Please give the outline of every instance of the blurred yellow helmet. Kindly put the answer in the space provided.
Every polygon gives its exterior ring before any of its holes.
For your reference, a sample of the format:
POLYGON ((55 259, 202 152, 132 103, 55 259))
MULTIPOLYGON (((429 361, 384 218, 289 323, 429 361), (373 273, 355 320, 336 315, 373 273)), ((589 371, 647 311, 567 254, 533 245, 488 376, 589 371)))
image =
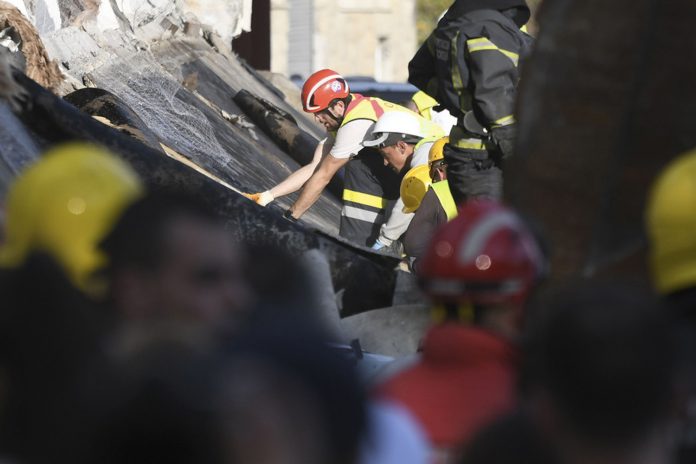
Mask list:
POLYGON ((659 293, 666 294, 683 289, 696 286, 696 149, 672 162, 659 176, 650 193, 646 215, 647 229, 650 245, 650 266, 654 285, 659 293))
POLYGON ((99 295, 105 288, 106 283, 93 274, 106 263, 106 258, 98 248, 99 243, 111 229, 126 206, 142 194, 143 188, 135 172, 123 161, 103 149, 84 143, 71 143, 60 146, 45 153, 43 157, 19 176, 9 190, 6 207, 5 241, 0 249, 0 266, 11 268, 21 266, 30 254, 37 251, 49 254, 59 263, 75 286, 91 296, 99 295))
POLYGON ((428 164, 431 165, 435 162, 444 159, 443 149, 445 144, 449 143, 449 137, 445 137, 441 138, 434 142, 430 149, 428 159, 428 164))
POLYGON ((417 210, 420 205, 425 194, 430 187, 432 181, 429 173, 430 170, 428 165, 420 165, 411 169, 405 174, 400 187, 400 194, 405 206, 401 209, 405 213, 411 213, 417 210))

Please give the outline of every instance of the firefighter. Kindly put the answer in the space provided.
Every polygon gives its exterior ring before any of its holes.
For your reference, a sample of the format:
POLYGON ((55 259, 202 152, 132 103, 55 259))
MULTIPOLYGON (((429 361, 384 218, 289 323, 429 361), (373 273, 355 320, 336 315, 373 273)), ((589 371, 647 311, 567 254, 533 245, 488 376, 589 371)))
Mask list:
POLYGON ((420 361, 389 379, 378 388, 378 395, 405 405, 422 425, 434 447, 449 455, 457 454, 479 428, 513 406, 518 353, 515 342, 520 332, 525 302, 546 270, 546 260, 534 236, 514 212, 496 202, 489 200, 473 200, 463 206, 458 217, 441 228, 434 236, 423 259, 419 281, 423 290, 433 304, 433 315, 438 322, 425 336, 420 361))
POLYGON ((513 112, 519 78, 519 61, 529 50, 533 39, 519 29, 529 20, 530 11, 524 0, 456 0, 409 64, 409 82, 433 97, 458 120, 450 132, 450 141, 445 148, 444 155, 448 165, 452 193, 457 203, 473 197, 499 198, 502 193, 502 159, 509 157, 513 151, 516 124, 513 112))
POLYGON ((661 174, 649 194, 646 217, 646 226, 649 245, 649 265, 652 276, 653 286, 662 297, 665 306, 674 320, 674 338, 677 344, 680 388, 688 399, 683 411, 684 427, 681 434, 679 462, 694 462, 696 455, 696 232, 696 150, 672 162, 661 174))
MULTIPOLYGON (((384 159, 384 163, 396 172, 401 180, 405 172, 412 168, 427 165, 429 153, 434 142, 442 137, 443 132, 440 126, 417 115, 409 112, 390 112, 384 114, 376 123, 372 131, 372 138, 363 142, 364 147, 376 147, 384 159)), ((403 200, 399 198, 391 209, 387 220, 380 228, 379 235, 371 249, 379 250, 394 246, 395 242, 400 239, 408 227, 413 217, 411 212, 405 212, 403 200)))
MULTIPOLYGON (((300 218, 313 204, 334 175, 345 165, 343 203, 339 235, 361 245, 374 246, 380 233, 380 228, 387 218, 390 204, 398 200, 400 176, 385 165, 376 148, 363 146, 363 142, 370 139, 376 122, 382 115, 394 112, 414 114, 406 108, 383 100, 350 93, 349 87, 344 77, 329 69, 323 69, 310 76, 304 84, 301 97, 304 111, 312 114, 327 129, 328 137, 321 142, 315 151, 313 161, 270 190, 248 196, 262 205, 266 205, 278 197, 303 189, 298 199, 285 214, 286 218, 293 220, 300 218)), ((419 140, 427 134, 418 134, 419 140)))
POLYGON ((432 235, 438 226, 453 219, 457 216, 457 209, 456 204, 452 196, 447 178, 447 166, 443 156, 443 148, 449 140, 447 136, 433 143, 428 157, 432 186, 425 194, 407 229, 403 240, 405 253, 409 258, 409 266, 413 272, 417 272, 417 262, 425 251, 432 235))

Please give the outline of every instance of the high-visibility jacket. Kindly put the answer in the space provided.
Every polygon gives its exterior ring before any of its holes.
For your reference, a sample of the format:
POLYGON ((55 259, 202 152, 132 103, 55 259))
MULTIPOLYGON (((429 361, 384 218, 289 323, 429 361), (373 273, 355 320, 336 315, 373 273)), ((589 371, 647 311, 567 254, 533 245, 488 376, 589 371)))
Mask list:
POLYGON ((450 221, 457 217, 458 213, 456 205, 450 190, 448 180, 441 180, 443 181, 432 183, 431 188, 435 193, 441 205, 447 216, 447 220, 450 221))
MULTIPOLYGON (((369 120, 376 122, 385 112, 392 111, 399 111, 412 112, 406 108, 396 104, 374 97, 366 97, 359 94, 351 94, 352 99, 345 111, 343 119, 338 129, 353 121, 362 119, 369 120)), ((333 131, 333 135, 336 136, 336 131, 333 131)))
POLYGON ((422 118, 421 123, 421 129, 425 135, 414 147, 414 151, 416 151, 422 146, 427 143, 431 143, 438 140, 446 135, 443 130, 441 126, 429 120, 422 118))
POLYGON ((432 120, 432 107, 438 106, 438 102, 432 97, 421 90, 418 90, 411 98, 415 104, 418 110, 418 113, 423 117, 428 120, 432 120))

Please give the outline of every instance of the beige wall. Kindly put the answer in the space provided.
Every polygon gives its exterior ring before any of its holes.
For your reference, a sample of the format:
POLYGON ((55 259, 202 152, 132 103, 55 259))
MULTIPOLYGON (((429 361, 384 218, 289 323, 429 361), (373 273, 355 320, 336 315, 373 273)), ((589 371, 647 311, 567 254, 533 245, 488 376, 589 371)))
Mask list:
MULTIPOLYGON (((416 50, 415 9, 415 0, 314 0, 313 19, 314 23, 313 54, 312 64, 313 70, 329 67, 345 75, 355 75, 370 76, 382 81, 405 81, 408 76, 407 65, 416 50)), ((272 70, 276 72, 287 73, 287 53, 293 53, 287 48, 288 21, 287 9, 293 0, 272 0, 272 70)))
POLYGON ((287 76, 288 37, 289 17, 289 5, 288 0, 271 0, 271 67, 271 71, 283 74, 287 76))

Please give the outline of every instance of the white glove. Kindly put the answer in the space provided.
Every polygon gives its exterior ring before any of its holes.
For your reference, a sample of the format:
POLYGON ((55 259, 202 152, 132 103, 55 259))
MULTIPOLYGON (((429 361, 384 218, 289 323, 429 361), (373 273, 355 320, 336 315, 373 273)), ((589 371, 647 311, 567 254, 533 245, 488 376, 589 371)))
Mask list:
POLYGON ((272 202, 275 198, 271 191, 265 191, 260 193, 250 194, 244 193, 243 195, 252 200, 258 204, 265 207, 268 204, 272 202))
POLYGON ((271 192, 269 189, 269 191, 265 191, 259 194, 259 199, 258 197, 257 203, 262 206, 265 206, 273 201, 274 201, 275 197, 271 192))

